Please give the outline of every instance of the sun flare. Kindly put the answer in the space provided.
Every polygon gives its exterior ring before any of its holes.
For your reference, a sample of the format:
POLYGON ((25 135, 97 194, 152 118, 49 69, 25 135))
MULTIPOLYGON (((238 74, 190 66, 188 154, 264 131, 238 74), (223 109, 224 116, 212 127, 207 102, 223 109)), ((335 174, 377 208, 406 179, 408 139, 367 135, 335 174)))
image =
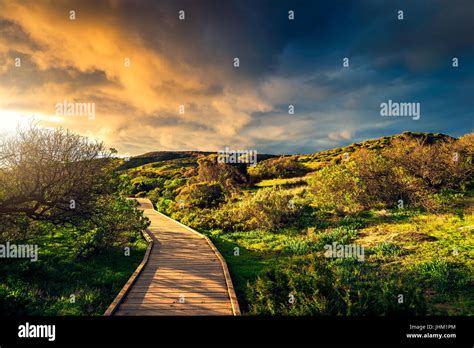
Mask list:
POLYGON ((0 109, 0 133, 11 133, 15 131, 18 127, 23 127, 27 125, 32 122, 37 122, 44 123, 42 122, 53 123, 59 123, 63 121, 62 117, 41 114, 39 113, 31 113, 21 112, 10 110, 4 110, 0 109))

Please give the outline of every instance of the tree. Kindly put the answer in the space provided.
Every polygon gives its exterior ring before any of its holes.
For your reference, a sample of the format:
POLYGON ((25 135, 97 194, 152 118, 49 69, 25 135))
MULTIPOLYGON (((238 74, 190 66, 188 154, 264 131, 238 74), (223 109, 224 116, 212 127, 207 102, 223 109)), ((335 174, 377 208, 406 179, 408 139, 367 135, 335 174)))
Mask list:
POLYGON ((62 221, 70 219, 75 216, 91 214, 94 209, 94 203, 99 195, 110 191, 108 184, 112 166, 111 151, 106 151, 102 142, 94 142, 61 128, 57 129, 45 129, 32 124, 25 128, 19 128, 15 135, 4 138, 0 143, 0 213, 2 218, 13 218, 20 215, 37 220, 62 221))

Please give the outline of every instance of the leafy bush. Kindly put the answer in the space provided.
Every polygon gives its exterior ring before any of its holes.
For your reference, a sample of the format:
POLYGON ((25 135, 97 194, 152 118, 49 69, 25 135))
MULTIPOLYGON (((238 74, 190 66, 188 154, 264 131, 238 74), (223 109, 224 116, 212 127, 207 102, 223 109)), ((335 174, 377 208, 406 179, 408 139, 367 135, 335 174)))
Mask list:
POLYGON ((248 177, 246 169, 246 164, 235 164, 219 163, 217 154, 198 159, 198 181, 219 182, 227 191, 232 191, 241 186, 247 185, 248 177))
POLYGON ((148 192, 147 197, 149 199, 154 203, 157 203, 159 200, 161 196, 161 189, 158 187, 148 192))
POLYGON ((289 190, 281 190, 277 188, 260 189, 254 194, 248 194, 241 200, 237 202, 230 201, 221 207, 215 214, 215 219, 217 226, 229 231, 247 231, 257 229, 269 231, 280 227, 295 220, 301 210, 301 206, 295 200, 295 195, 289 190))
POLYGON ((359 211, 364 208, 364 204, 367 200, 364 184, 356 174, 357 169, 353 161, 348 164, 329 166, 322 169, 308 180, 314 191, 314 197, 318 206, 328 209, 334 209, 339 212, 344 213, 351 213, 359 211))
POLYGON ((472 177, 474 170, 472 163, 474 152, 474 134, 469 134, 457 140, 448 140, 429 144, 422 140, 418 139, 406 139, 394 141, 391 147, 384 150, 383 154, 390 162, 393 166, 403 168, 408 176, 421 179, 425 186, 436 190, 458 188, 460 183, 472 177))
POLYGON ((98 208, 97 214, 79 224, 74 228, 70 228, 70 233, 73 234, 76 241, 76 245, 75 249, 78 256, 85 256, 105 250, 115 246, 122 246, 134 241, 139 238, 142 231, 148 227, 149 221, 143 217, 142 212, 135 209, 131 203, 121 198, 109 197, 102 197, 100 200, 100 208, 98 208))
POLYGON ((442 194, 443 191, 462 188, 472 177, 474 170, 472 164, 474 136, 469 135, 457 141, 444 141, 428 144, 418 139, 402 138, 393 141, 391 146, 386 148, 379 154, 362 149, 352 154, 349 159, 339 164, 325 167, 316 173, 308 181, 313 189, 316 203, 322 207, 344 213, 352 213, 372 208, 379 208, 396 207, 401 199, 404 207, 421 208, 432 211, 445 207, 459 197, 455 195, 442 194))
POLYGON ((224 190, 221 184, 217 182, 201 182, 192 184, 183 188, 175 199, 179 202, 182 201, 187 207, 208 208, 217 206, 223 202, 225 198, 224 190))

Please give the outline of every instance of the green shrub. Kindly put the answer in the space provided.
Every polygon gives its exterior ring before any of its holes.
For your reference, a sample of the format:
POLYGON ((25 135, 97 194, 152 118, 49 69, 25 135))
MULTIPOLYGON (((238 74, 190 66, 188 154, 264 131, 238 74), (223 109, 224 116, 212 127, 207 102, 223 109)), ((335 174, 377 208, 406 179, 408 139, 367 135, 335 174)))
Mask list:
POLYGON ((360 229, 365 227, 366 223, 363 218, 360 217, 346 216, 340 220, 339 223, 340 226, 344 226, 353 229, 360 229))
POLYGON ((158 203, 161 196, 161 189, 158 187, 148 192, 147 197, 149 199, 154 203, 158 203))
POLYGON ((225 196, 224 189, 220 183, 216 182, 197 182, 199 183, 192 184, 183 188, 180 192, 176 198, 177 203, 182 202, 187 207, 206 208, 215 207, 224 202, 225 196))
POLYGON ((219 163, 217 154, 198 159, 198 180, 202 182, 218 182, 228 191, 232 191, 241 186, 245 186, 248 182, 247 168, 247 164, 235 164, 219 163))
POLYGON ((309 179, 308 181, 313 189, 316 204, 321 207, 327 209, 333 209, 342 213, 351 213, 361 211, 364 207, 364 202, 367 201, 364 184, 356 174, 356 168, 354 163, 350 161, 350 164, 328 166, 322 169, 309 179))
POLYGON ((229 231, 248 231, 258 229, 268 231, 279 228, 286 224, 294 222, 297 218, 302 208, 298 203, 293 192, 289 190, 283 190, 276 188, 259 189, 255 194, 247 194, 242 200, 235 202, 231 201, 221 207, 215 214, 215 219, 217 226, 229 231))
POLYGON ((295 255, 305 255, 314 251, 318 249, 314 241, 307 239, 289 239, 287 240, 286 240, 283 246, 283 252, 288 254, 295 255))

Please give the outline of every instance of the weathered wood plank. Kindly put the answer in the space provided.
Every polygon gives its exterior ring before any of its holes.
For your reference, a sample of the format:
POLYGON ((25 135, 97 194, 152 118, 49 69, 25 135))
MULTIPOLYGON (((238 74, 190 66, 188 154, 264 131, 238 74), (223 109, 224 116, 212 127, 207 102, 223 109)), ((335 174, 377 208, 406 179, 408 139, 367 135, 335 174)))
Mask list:
POLYGON ((124 310, 212 310, 216 309, 223 310, 231 310, 231 306, 229 300, 225 303, 191 303, 187 301, 184 303, 159 303, 155 302, 150 304, 144 304, 128 303, 128 302, 121 304, 121 309, 124 310))

